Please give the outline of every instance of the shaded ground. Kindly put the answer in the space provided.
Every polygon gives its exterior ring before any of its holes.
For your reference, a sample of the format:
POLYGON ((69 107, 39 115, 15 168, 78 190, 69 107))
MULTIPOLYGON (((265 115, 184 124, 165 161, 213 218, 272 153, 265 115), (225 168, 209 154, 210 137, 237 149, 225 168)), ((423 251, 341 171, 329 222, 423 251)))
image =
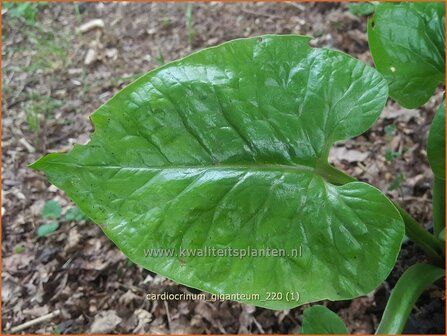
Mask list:
MULTIPOLYGON (((61 217, 59 229, 47 237, 37 238, 36 229, 47 221, 41 216, 45 203, 51 199, 62 205, 63 215, 73 205, 64 194, 48 184, 44 176, 28 169, 26 165, 48 152, 69 150, 74 143, 85 143, 92 129, 88 116, 121 88, 140 75, 162 63, 187 55, 192 51, 236 38, 268 33, 308 34, 314 36, 313 45, 337 48, 371 64, 366 39, 366 17, 352 16, 344 4, 238 3, 148 3, 64 4, 38 5, 36 21, 13 18, 10 12, 3 13, 3 103, 2 107, 3 183, 2 226, 3 280, 3 331, 37 317, 59 310, 59 315, 45 322, 25 329, 25 333, 75 333, 98 332, 133 333, 293 333, 300 325, 303 307, 284 311, 272 311, 231 302, 150 302, 145 300, 146 293, 169 292, 176 293, 197 292, 135 266, 105 237, 97 226, 82 219, 61 217), (105 25, 82 33, 76 33, 77 28, 93 19, 102 19, 105 25), (187 19, 190 5, 192 20, 187 19)), ((370 131, 344 144, 348 151, 336 146, 331 156, 334 163, 359 178, 375 185, 397 200, 427 228, 431 228, 431 191, 432 175, 427 163, 425 148, 428 127, 442 95, 438 95, 419 110, 406 111, 390 101, 382 116, 370 131)), ((412 264, 425 258, 410 242, 404 244, 398 264, 385 283, 368 296, 349 301, 323 303, 342 316, 352 333, 372 333, 377 326, 390 292, 401 273, 412 264)), ((444 333, 444 287, 433 286, 419 301, 407 331, 413 333, 444 333)))

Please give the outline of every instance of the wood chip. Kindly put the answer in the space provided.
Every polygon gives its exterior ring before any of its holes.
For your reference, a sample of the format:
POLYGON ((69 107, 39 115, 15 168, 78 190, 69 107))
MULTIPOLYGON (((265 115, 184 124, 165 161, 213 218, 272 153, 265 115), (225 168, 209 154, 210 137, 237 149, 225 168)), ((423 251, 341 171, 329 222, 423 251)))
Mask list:
POLYGON ((85 55, 84 63, 85 65, 89 65, 96 61, 97 59, 97 53, 94 49, 90 48, 87 52, 86 57, 85 55))
POLYGON ((365 160, 368 156, 369 154, 366 152, 361 152, 357 150, 349 150, 344 147, 333 147, 331 150, 329 157, 329 161, 332 162, 340 162, 344 160, 350 162, 361 162, 365 160))
POLYGON ((103 20, 101 19, 94 19, 84 24, 77 28, 76 32, 81 33, 85 33, 93 29, 98 28, 102 29, 105 25, 103 20))
POLYGON ((118 324, 120 324, 122 320, 117 314, 115 310, 110 310, 106 311, 103 311, 96 315, 95 319, 90 328, 89 333, 96 334, 106 334, 112 332, 118 324))

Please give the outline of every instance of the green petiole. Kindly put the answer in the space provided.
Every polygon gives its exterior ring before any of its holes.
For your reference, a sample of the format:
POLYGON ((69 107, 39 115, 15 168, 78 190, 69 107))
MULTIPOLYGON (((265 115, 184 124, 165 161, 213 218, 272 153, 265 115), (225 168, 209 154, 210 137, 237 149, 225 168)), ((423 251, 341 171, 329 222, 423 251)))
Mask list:
POLYGON ((416 264, 407 269, 398 281, 392 292, 387 304, 378 328, 375 334, 401 334, 413 307, 417 300, 424 290, 430 286, 431 284, 445 276, 445 270, 429 264, 416 264))

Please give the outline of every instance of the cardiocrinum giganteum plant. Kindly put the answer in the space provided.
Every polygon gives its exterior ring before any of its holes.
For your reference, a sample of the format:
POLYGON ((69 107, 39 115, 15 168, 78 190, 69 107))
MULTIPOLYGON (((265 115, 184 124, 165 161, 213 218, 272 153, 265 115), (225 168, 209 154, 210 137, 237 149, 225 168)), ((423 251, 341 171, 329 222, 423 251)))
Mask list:
MULTIPOLYGON (((374 15, 368 24, 368 40, 375 65, 389 83, 390 96, 405 108, 416 108, 426 103, 434 93, 440 83, 445 84, 445 3, 416 3, 378 3, 374 15)), ((434 282, 445 276, 445 269, 436 266, 444 267, 443 259, 445 258, 445 129, 445 99, 436 112, 428 135, 427 156, 434 175, 432 192, 433 202, 433 236, 419 230, 424 238, 419 239, 412 229, 418 226, 408 224, 414 221, 404 214, 407 235, 415 241, 428 255, 432 264, 416 264, 408 268, 400 278, 392 291, 376 333, 381 334, 393 334, 402 333, 412 309, 421 293, 434 282)), ((337 315, 323 306, 314 306, 304 311, 302 333, 347 333, 347 329, 337 315)))
POLYGON ((309 37, 293 35, 267 35, 251 38, 234 40, 215 47, 205 49, 151 71, 123 89, 90 117, 96 129, 87 145, 76 145, 70 153, 51 153, 32 164, 32 168, 44 171, 52 183, 63 190, 133 262, 182 284, 215 294, 241 294, 239 301, 273 309, 284 309, 325 299, 344 300, 367 294, 383 282, 394 267, 407 226, 417 239, 435 262, 441 262, 437 243, 404 211, 373 186, 356 180, 328 163, 328 153, 333 143, 360 135, 371 127, 383 109, 388 97, 388 83, 379 72, 342 52, 309 46, 309 37))

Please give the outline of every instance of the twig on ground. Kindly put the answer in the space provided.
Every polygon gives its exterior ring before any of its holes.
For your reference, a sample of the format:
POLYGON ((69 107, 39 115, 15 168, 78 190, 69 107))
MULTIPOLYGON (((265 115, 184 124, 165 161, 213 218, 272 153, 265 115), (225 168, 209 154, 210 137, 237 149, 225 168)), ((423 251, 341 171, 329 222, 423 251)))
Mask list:
POLYGON ((50 320, 55 317, 60 315, 60 310, 55 311, 48 314, 44 315, 32 320, 11 328, 10 333, 15 333, 23 330, 34 325, 50 320))
POLYGON ((291 1, 287 1, 286 3, 302 11, 304 11, 306 8, 302 5, 291 1))
POLYGON ((261 334, 265 334, 265 332, 262 327, 261 325, 253 315, 253 321, 257 328, 260 333, 261 334))
POLYGON ((169 311, 169 307, 168 306, 167 301, 163 301, 165 308, 168 322, 168 326, 170 333, 171 334, 172 334, 171 323, 171 319, 169 311))

